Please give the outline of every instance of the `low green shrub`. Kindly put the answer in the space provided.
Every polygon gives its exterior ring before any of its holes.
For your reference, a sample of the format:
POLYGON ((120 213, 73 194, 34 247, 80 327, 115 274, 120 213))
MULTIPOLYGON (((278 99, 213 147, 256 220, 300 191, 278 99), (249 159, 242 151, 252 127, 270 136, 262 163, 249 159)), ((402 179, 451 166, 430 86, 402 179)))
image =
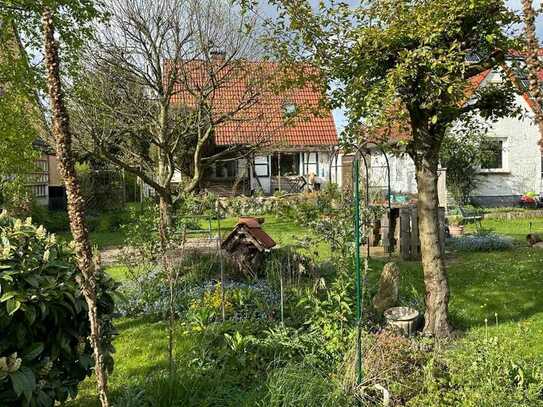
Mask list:
POLYGON ((153 204, 148 204, 139 209, 132 207, 128 208, 127 222, 119 227, 125 238, 125 245, 135 250, 138 257, 134 257, 134 253, 129 253, 127 260, 131 259, 137 263, 143 260, 148 261, 156 259, 160 247, 159 243, 160 241, 158 231, 158 222, 159 218, 157 205, 153 204))
MULTIPOLYGON (((225 281, 224 297, 225 319, 238 321, 247 320, 273 320, 277 318, 279 302, 279 296, 263 281, 257 281, 250 283, 245 283, 230 281, 225 281)), ((222 296, 220 283, 207 283, 188 290, 184 293, 184 301, 189 302, 186 317, 188 321, 204 325, 222 320, 222 296)))
POLYGON ((166 277, 165 273, 157 266, 141 267, 139 275, 129 275, 127 280, 122 282, 119 291, 119 297, 116 304, 116 311, 122 316, 128 316, 132 317, 139 316, 149 316, 165 318, 168 314, 168 301, 169 295, 166 277))
MULTIPOLYGON (((56 241, 54 235, 49 234, 42 226, 36 227, 28 218, 25 222, 11 218, 4 211, 0 216, 0 396, 3 406, 51 406, 57 401, 63 402, 69 397, 75 397, 79 383, 91 374, 94 365, 92 351, 88 338, 90 330, 87 312, 87 305, 76 280, 79 274, 73 252, 69 247, 56 241)), ((113 293, 117 284, 102 272, 98 277, 98 311, 102 326, 101 346, 105 353, 105 363, 110 372, 113 367, 113 348, 111 344, 115 331, 112 322, 114 308, 113 293)))
POLYGON ((509 250, 513 248, 513 239, 506 236, 501 236, 494 233, 487 233, 483 234, 479 234, 462 236, 452 238, 447 241, 448 246, 455 250, 460 251, 469 252, 492 251, 509 250))
MULTIPOLYGON (((124 316, 147 316, 159 318, 165 318, 169 312, 169 288, 166 274, 162 272, 160 267, 154 266, 122 283, 120 290, 120 297, 117 303, 117 312, 124 316)), ((227 320, 241 321, 246 320, 273 320, 277 318, 279 297, 264 281, 257 281, 250 283, 246 283, 227 280, 225 284, 225 316, 227 320)), ((175 311, 178 317, 184 316, 188 323, 203 327, 213 322, 222 321, 222 299, 220 283, 211 281, 188 284, 184 281, 182 273, 175 287, 175 311)))
POLYGON ((54 233, 65 232, 69 230, 69 221, 67 212, 63 211, 50 211, 44 206, 35 204, 32 208, 32 218, 34 223, 39 225, 43 225, 45 229, 49 232, 54 233))

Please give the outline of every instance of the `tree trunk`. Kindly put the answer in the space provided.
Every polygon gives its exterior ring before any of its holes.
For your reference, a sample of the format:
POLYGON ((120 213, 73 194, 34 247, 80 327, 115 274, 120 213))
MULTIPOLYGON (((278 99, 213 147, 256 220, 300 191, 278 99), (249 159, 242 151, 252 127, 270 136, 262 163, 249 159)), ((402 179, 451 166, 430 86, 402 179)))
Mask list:
POLYGON ((200 182, 203 175, 202 164, 202 157, 203 149, 210 137, 212 133, 212 127, 209 127, 205 130, 203 135, 199 135, 196 147, 193 156, 193 174, 192 178, 188 184, 184 187, 184 192, 191 193, 195 191, 199 185, 200 182))
POLYGON ((536 34, 535 21, 536 14, 531 0, 522 0, 523 16, 527 46, 526 62, 529 82, 528 92, 532 101, 532 107, 534 114, 535 121, 538 126, 540 133, 540 144, 543 144, 543 91, 541 87, 543 84, 539 77, 539 73, 542 67, 538 57, 540 48, 536 34))
POLYGON ((91 331, 90 339, 94 352, 96 377, 100 401, 103 407, 109 406, 107 391, 107 377, 101 345, 101 327, 97 310, 96 273, 88 231, 84 217, 84 201, 82 197, 79 183, 77 179, 71 145, 71 134, 68 114, 64 103, 60 75, 60 62, 58 52, 58 44, 54 38, 54 24, 51 12, 47 7, 42 12, 42 26, 44 38, 45 58, 48 88, 52 114, 52 132, 56 142, 56 152, 59 163, 59 171, 65 183, 68 201, 68 212, 70 223, 70 228, 74 239, 78 264, 81 274, 79 282, 87 304, 91 331))
POLYGON ((448 311, 449 291, 447 275, 440 239, 440 229, 438 211, 439 206, 437 182, 438 178, 437 166, 438 160, 437 154, 432 151, 425 153, 418 153, 423 155, 416 160, 416 176, 418 192, 418 222, 421 246, 422 263, 426 293, 426 307, 424 332, 437 337, 447 337, 453 331, 448 319, 448 311))
POLYGON ((166 195, 159 195, 159 234, 162 253, 163 257, 165 255, 167 248, 170 231, 173 223, 172 216, 172 205, 171 198, 166 195))

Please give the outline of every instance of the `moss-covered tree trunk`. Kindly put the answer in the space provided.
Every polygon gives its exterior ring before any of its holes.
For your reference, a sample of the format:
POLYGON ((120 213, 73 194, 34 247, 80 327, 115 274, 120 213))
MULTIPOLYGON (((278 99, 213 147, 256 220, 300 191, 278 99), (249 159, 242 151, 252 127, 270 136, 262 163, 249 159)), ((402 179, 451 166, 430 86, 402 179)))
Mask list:
POLYGON ((448 317, 449 288, 447 272, 444 260, 443 246, 441 240, 439 217, 438 177, 439 152, 443 136, 421 126, 413 129, 414 140, 412 156, 415 162, 417 187, 418 193, 417 209, 423 273, 426 294, 425 299, 426 310, 425 315, 424 333, 438 337, 446 337, 451 335, 452 329, 448 317))
POLYGON ((88 231, 84 216, 84 202, 76 175, 72 146, 72 137, 69 122, 69 118, 64 102, 60 74, 59 46, 54 37, 54 23, 51 11, 46 7, 42 14, 42 27, 44 39, 45 59, 47 74, 47 83, 52 115, 52 131, 56 144, 56 152, 59 163, 59 170, 65 184, 68 201, 68 212, 70 223, 70 228, 74 239, 79 270, 81 271, 80 285, 87 304, 91 331, 90 340, 94 351, 95 365, 95 371, 100 401, 103 407, 109 406, 107 391, 107 374, 104 364, 103 353, 101 349, 101 327, 97 310, 96 273, 88 231))

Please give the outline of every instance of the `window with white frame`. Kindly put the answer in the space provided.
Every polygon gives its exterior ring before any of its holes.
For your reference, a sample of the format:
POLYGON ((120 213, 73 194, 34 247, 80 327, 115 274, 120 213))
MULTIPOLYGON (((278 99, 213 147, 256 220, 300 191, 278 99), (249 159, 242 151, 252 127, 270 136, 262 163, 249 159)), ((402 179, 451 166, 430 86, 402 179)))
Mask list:
POLYGON ((481 169, 484 171, 488 171, 505 170, 507 167, 505 151, 505 139, 491 138, 484 142, 483 147, 483 155, 481 163, 481 169))
POLYGON ((319 171, 318 152, 309 152, 303 154, 303 164, 302 162, 303 170, 303 175, 307 175, 312 173, 318 175, 319 171))
POLYGON ((270 160, 269 156, 255 156, 254 159, 254 166, 257 178, 258 177, 269 177, 270 175, 270 170, 269 168, 270 164, 270 160))
POLYGON ((271 176, 292 176, 299 175, 300 157, 300 153, 294 152, 296 153, 273 153, 271 161, 271 176))

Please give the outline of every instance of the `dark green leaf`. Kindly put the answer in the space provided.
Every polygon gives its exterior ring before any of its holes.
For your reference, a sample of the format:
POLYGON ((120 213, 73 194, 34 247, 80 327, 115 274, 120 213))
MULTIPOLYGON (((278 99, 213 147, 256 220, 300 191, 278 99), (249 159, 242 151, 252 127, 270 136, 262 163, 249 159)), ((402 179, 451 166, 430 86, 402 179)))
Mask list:
POLYGON ((26 367, 22 367, 21 369, 15 372, 9 374, 12 383, 12 387, 17 396, 20 397, 24 393, 27 398, 30 398, 30 394, 31 394, 35 387, 35 378, 31 370, 26 367))
POLYGON ((23 355, 23 359, 27 361, 33 360, 34 359, 41 354, 41 353, 44 349, 44 345, 40 342, 35 342, 37 343, 34 343, 24 351, 23 355))
POLYGON ((6 304, 6 308, 8 313, 8 315, 13 315, 21 306, 21 302, 12 298, 8 300, 6 304))

